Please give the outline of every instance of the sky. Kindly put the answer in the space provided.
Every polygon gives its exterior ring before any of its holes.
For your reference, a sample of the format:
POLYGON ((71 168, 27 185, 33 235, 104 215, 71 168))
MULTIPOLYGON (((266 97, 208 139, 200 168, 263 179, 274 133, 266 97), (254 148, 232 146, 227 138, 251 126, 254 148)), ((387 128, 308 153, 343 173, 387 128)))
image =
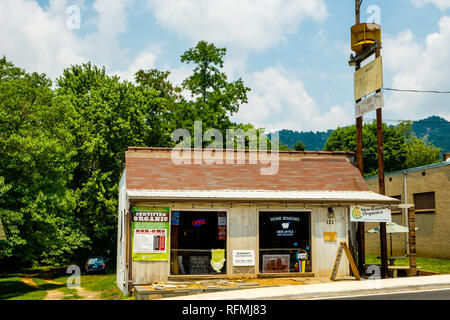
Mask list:
MULTIPOLYGON (((229 80, 242 79, 251 90, 248 100, 232 118, 236 122, 249 123, 270 131, 284 129, 303 131, 321 131, 354 124, 353 76, 354 68, 347 65, 350 54, 350 29, 354 22, 354 0, 0 0, 0 54, 29 72, 45 73, 53 80, 57 79, 68 66, 89 61, 106 68, 108 73, 118 75, 121 79, 133 81, 135 71, 154 68, 171 72, 170 80, 179 85, 192 71, 192 65, 182 64, 179 57, 202 39, 227 49, 224 68, 229 80)), ((361 8, 361 22, 375 22, 381 25, 384 88, 450 91, 450 0, 363 0, 361 8)), ((383 117, 389 124, 401 120, 417 120, 436 114, 450 121, 450 95, 386 91, 383 117)), ((365 115, 365 121, 370 121, 376 117, 374 112, 365 115)))

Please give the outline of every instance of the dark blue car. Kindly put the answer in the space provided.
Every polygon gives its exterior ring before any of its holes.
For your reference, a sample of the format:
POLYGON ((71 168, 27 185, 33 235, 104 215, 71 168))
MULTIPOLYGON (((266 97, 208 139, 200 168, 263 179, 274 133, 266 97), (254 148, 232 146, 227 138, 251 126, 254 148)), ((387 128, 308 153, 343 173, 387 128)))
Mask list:
POLYGON ((102 273, 106 274, 107 272, 107 265, 108 259, 104 259, 104 258, 100 256, 96 256, 94 257, 90 257, 87 261, 86 265, 85 266, 85 272, 86 274, 93 273, 102 273))

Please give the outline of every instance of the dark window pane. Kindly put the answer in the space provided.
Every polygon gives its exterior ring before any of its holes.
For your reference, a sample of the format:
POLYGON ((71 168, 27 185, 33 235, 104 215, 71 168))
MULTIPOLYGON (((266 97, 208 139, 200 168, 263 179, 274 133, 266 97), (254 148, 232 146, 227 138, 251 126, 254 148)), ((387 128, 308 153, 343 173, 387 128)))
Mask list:
POLYGON ((435 209, 435 193, 433 192, 429 192, 427 193, 420 193, 414 194, 414 198, 415 210, 422 210, 435 209))

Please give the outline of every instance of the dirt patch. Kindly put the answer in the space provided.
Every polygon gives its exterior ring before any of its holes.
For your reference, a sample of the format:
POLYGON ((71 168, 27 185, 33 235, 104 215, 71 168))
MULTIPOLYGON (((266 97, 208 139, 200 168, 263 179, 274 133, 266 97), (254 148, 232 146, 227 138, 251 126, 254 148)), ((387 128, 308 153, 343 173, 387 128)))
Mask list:
POLYGON ((22 279, 21 277, 21 281, 30 286, 35 288, 39 289, 39 286, 35 283, 33 279, 27 277, 23 277, 22 279))

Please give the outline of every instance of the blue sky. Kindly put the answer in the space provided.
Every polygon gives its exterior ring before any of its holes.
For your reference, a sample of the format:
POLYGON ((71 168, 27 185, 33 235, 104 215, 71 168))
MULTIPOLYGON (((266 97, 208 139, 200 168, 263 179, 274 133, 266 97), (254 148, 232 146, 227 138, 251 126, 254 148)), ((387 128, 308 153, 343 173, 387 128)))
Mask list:
MULTIPOLYGON (((130 80, 138 69, 155 68, 172 71, 171 80, 178 84, 189 74, 191 67, 180 62, 180 55, 202 39, 228 49, 224 68, 230 79, 242 78, 251 89, 248 102, 233 119, 269 129, 320 130, 332 129, 354 123, 353 70, 347 63, 350 52, 350 28, 354 22, 354 0, 98 0, 0 0, 0 54, 29 71, 46 72, 53 80, 69 65, 87 61, 106 66, 108 72, 130 80), (67 22, 78 15, 67 11, 72 5, 79 9, 80 28, 69 27, 67 22)), ((450 0, 364 0, 361 10, 361 22, 373 19, 382 24, 384 87, 405 89, 450 90, 450 0)), ((432 115, 438 115, 450 120, 450 95, 441 95, 386 92, 384 118, 390 120, 409 119, 416 120, 432 115)), ((376 115, 368 114, 365 119, 373 119, 376 115)))

